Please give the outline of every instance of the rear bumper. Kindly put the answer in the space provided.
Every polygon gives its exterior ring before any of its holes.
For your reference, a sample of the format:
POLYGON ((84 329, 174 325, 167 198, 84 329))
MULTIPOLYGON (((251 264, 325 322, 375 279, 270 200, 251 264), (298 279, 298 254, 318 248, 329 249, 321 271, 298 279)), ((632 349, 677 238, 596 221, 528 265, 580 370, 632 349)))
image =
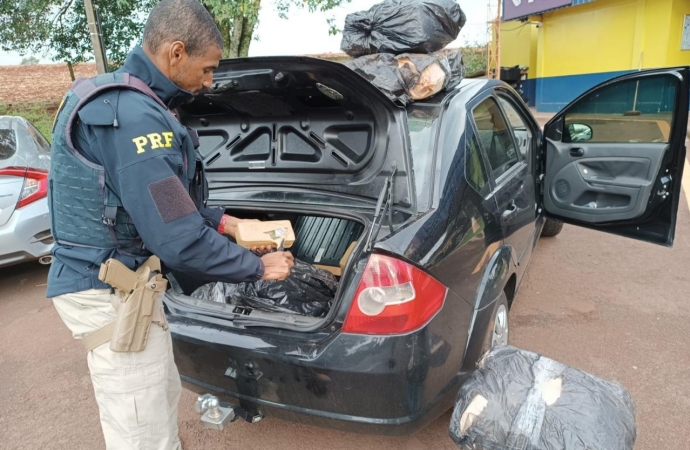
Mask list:
MULTIPOLYGON (((452 407, 454 395, 436 404, 424 414, 394 418, 385 418, 365 417, 298 407, 278 402, 272 402, 249 396, 221 391, 185 376, 181 376, 183 386, 187 389, 200 395, 208 393, 218 396, 223 403, 235 405, 240 405, 252 415, 258 414, 273 418, 341 431, 363 434, 369 434, 395 436, 406 436, 416 433, 429 425, 442 414, 452 407)), ((455 390, 459 389, 459 384, 455 390)))
POLYGON ((428 424, 450 408, 466 372, 462 369, 467 329, 452 327, 452 315, 440 313, 422 330, 407 335, 386 337, 342 334, 334 331, 331 335, 312 335, 311 341, 302 334, 297 340, 290 332, 276 333, 242 331, 232 332, 218 320, 214 321, 174 314, 168 314, 176 362, 186 388, 199 393, 212 393, 225 402, 239 404, 249 412, 341 430, 375 434, 404 435, 414 433, 428 424))
POLYGON ((53 246, 53 240, 50 234, 50 221, 47 202, 44 198, 14 211, 8 222, 0 228, 0 267, 7 266, 37 259, 50 253, 53 246))

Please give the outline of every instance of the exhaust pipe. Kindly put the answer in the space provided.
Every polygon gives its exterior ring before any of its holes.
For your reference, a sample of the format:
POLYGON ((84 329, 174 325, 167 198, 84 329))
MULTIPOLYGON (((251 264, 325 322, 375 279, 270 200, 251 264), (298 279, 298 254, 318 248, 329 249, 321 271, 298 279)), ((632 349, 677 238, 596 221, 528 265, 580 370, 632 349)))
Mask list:
POLYGON ((38 262, 43 265, 49 265, 51 264, 53 260, 53 256, 51 255, 47 255, 38 259, 38 262))

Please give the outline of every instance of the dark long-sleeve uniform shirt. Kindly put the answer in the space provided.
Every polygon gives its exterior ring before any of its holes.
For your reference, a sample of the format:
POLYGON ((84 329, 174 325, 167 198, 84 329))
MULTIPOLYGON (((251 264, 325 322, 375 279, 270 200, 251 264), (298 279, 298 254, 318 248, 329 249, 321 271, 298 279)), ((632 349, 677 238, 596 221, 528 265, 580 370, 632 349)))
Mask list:
MULTIPOLYGON (((158 256, 167 268, 201 279, 234 282, 260 279, 264 269, 259 257, 232 242, 217 231, 223 213, 221 209, 197 208, 188 193, 190 180, 185 148, 191 138, 185 128, 166 112, 150 97, 136 91, 119 89, 105 92, 82 107, 73 134, 76 147, 88 160, 104 167, 107 186, 120 200, 148 251, 158 256), (118 127, 111 126, 117 117, 118 127)), ((118 259, 133 270, 148 256, 134 256, 125 251, 56 244, 53 251, 54 261, 49 271, 47 297, 69 293, 110 287, 98 280, 99 265, 109 258, 118 259)), ((137 47, 130 53, 122 70, 144 81, 166 105, 171 109, 192 98, 192 94, 179 88, 157 69, 141 48, 137 47)))

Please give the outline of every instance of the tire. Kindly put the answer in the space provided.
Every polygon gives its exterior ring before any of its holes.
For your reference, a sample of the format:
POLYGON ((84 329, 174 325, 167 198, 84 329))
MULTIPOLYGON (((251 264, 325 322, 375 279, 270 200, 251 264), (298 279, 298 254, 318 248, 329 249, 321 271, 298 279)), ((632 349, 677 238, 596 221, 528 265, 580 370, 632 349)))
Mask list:
POLYGON ((492 318, 487 329, 482 352, 484 354, 490 350, 496 345, 508 345, 510 332, 509 309, 507 297, 504 291, 502 292, 499 298, 495 303, 492 318), (503 333, 499 331, 503 329, 503 333))
POLYGON ((551 219, 546 219, 544 226, 541 233, 541 237, 552 237, 556 236, 561 233, 564 224, 563 222, 551 219))

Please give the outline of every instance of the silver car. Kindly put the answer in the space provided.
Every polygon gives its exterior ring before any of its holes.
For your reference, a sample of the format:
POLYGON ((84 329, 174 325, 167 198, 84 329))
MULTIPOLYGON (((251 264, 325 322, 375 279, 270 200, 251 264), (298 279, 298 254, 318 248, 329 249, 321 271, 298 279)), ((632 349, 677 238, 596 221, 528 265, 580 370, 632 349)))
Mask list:
POLYGON ((48 264, 52 261, 50 253, 54 243, 50 228, 50 219, 47 201, 48 173, 50 166, 50 145, 37 129, 25 118, 14 116, 0 116, 0 267, 38 259, 40 263, 48 264))

